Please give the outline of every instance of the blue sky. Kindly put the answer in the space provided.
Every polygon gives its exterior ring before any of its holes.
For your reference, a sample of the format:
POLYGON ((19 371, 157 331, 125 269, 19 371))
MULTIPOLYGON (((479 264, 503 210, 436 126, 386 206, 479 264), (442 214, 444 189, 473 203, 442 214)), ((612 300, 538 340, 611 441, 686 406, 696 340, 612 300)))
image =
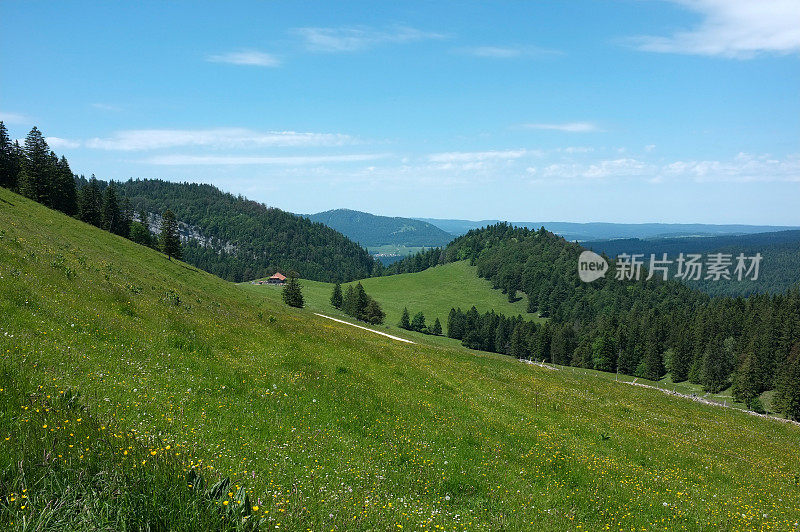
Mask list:
POLYGON ((37 124, 57 153, 66 155, 74 171, 106 179, 153 178, 207 182, 293 212, 307 213, 342 207, 389 215, 529 221, 703 222, 800 225, 800 4, 794 0, 688 0, 493 2, 31 2, 0 0, 0 117, 17 139, 37 124))

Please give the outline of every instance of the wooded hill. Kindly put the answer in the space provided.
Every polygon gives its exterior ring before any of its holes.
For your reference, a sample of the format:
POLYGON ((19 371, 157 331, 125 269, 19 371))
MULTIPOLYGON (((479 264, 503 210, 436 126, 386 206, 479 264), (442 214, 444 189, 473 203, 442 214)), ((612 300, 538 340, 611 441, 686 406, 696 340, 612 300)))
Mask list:
POLYGON ((757 409, 756 397, 765 390, 776 389, 774 407, 789 417, 800 418, 800 291, 796 287, 782 294, 753 296, 748 298, 713 297, 675 281, 654 279, 636 281, 616 280, 613 271, 593 283, 581 282, 577 274, 578 257, 584 248, 543 229, 536 231, 500 224, 469 232, 443 249, 424 252, 389 267, 389 273, 422 270, 433 265, 467 259, 477 266, 477 273, 514 299, 520 291, 527 299, 529 311, 551 319, 544 326, 496 315, 457 311, 452 312, 449 334, 471 347, 558 363, 634 375, 657 381, 669 371, 675 383, 686 379, 703 385, 707 391, 716 392, 732 386, 733 396, 757 409))
POLYGON ((431 247, 444 246, 453 239, 453 235, 429 223, 414 219, 397 217, 379 216, 368 213, 346 209, 338 209, 305 216, 311 220, 322 223, 340 232, 365 247, 375 247, 389 245, 412 247, 431 247))
POLYGON ((151 213, 158 213, 171 208, 178 220, 198 230, 203 240, 191 239, 184 244, 184 260, 225 279, 238 282, 271 275, 277 270, 285 271, 296 270, 301 278, 324 281, 347 281, 368 277, 382 268, 365 249, 330 227, 245 198, 221 191, 212 185, 136 179, 116 184, 121 193, 127 197, 136 211, 143 209, 151 213))

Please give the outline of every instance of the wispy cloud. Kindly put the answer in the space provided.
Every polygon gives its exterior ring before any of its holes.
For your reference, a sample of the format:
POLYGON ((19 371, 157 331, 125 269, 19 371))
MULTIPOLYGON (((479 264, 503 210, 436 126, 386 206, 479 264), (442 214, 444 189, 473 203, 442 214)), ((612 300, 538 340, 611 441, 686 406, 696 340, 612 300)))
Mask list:
POLYGON ((78 141, 56 137, 51 136, 44 139, 51 148, 60 149, 65 149, 76 148, 82 144, 78 141))
POLYGON ((242 50, 218 54, 214 54, 207 56, 206 60, 210 62, 223 63, 248 66, 269 67, 275 67, 280 66, 281 62, 275 55, 268 53, 255 50, 242 50))
POLYGON ((432 40, 445 39, 445 34, 430 32, 402 26, 384 30, 379 30, 367 27, 360 26, 358 27, 340 27, 336 28, 306 27, 294 29, 290 32, 302 39, 307 50, 315 52, 325 52, 329 53, 361 51, 382 44, 398 44, 432 40))
POLYGON ((663 167, 659 177, 659 181, 666 179, 687 178, 699 182, 772 182, 776 181, 795 182, 800 182, 800 155, 794 154, 782 159, 775 158, 769 155, 756 155, 745 153, 740 153, 731 161, 703 160, 676 161, 663 167))
POLYGON ((473 47, 467 47, 457 48, 455 52, 481 58, 504 59, 526 58, 559 55, 564 53, 560 51, 533 46, 475 46, 473 47))
MULTIPOLYGON (((601 160, 591 164, 569 163, 559 163, 546 166, 536 173, 546 178, 572 179, 579 178, 594 180, 612 177, 623 177, 652 175, 656 170, 656 166, 631 158, 601 160)), ((529 167, 528 172, 533 173, 533 169, 529 167)))
POLYGON ((121 107, 114 105, 103 103, 98 102, 90 104, 93 108, 104 111, 109 111, 116 112, 121 110, 121 107))
POLYGON ((690 54, 739 58, 749 58, 759 53, 800 53, 800 3, 796 0, 670 0, 700 14, 704 18, 698 26, 691 30, 677 32, 670 36, 644 36, 633 38, 632 42, 641 50, 653 52, 690 54))
POLYGON ((1 121, 7 124, 27 124, 31 123, 31 119, 25 115, 17 113, 8 112, 4 112, 0 111, 0 121, 1 121))
POLYGON ((215 165, 219 166, 228 165, 269 165, 296 166, 335 163, 346 163, 370 161, 386 158, 391 154, 346 154, 344 155, 297 156, 208 156, 186 155, 170 155, 158 156, 145 159, 141 161, 148 164, 177 166, 184 165, 215 165))
POLYGON ((570 161, 545 165, 539 167, 531 166, 527 168, 527 173, 539 181, 560 182, 590 181, 601 182, 614 181, 618 179, 638 178, 645 182, 655 183, 688 181, 697 182, 741 183, 748 182, 800 182, 800 155, 789 155, 783 158, 775 158, 768 155, 754 155, 741 153, 731 160, 681 160, 665 163, 657 163, 635 158, 602 159, 593 162, 579 163, 570 161))
POLYGON ((594 132, 601 131, 595 124, 588 122, 571 122, 569 123, 534 123, 524 124, 520 127, 527 129, 548 130, 567 132, 583 133, 584 132, 594 132))
POLYGON ((490 160, 511 160, 520 158, 530 154, 535 153, 525 149, 517 150, 482 151, 478 152, 446 152, 430 154, 427 159, 431 162, 444 163, 455 163, 480 162, 490 160))
POLYGON ((89 139, 83 144, 88 148, 125 151, 138 151, 191 146, 215 148, 247 148, 271 146, 279 147, 308 146, 339 146, 357 143, 356 139, 348 135, 335 133, 320 133, 285 131, 275 131, 261 132, 243 128, 215 128, 192 130, 162 129, 131 130, 121 131, 110 137, 89 139))

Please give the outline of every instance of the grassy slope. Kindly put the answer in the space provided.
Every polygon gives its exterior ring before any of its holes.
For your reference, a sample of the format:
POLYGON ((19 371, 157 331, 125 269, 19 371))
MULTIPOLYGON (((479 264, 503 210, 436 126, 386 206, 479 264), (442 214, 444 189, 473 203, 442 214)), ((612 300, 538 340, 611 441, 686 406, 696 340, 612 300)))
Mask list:
MULTIPOLYGON (((515 316, 521 314, 528 319, 539 319, 536 315, 527 313, 527 303, 524 299, 511 303, 501 291, 492 289, 490 282, 477 276, 474 267, 465 261, 433 267, 422 272, 365 279, 361 281, 367 293, 379 301, 387 316, 383 330, 421 340, 424 335, 401 330, 397 327, 404 307, 408 307, 412 317, 417 312, 422 311, 425 315, 427 324, 432 326, 437 316, 440 320, 445 334, 449 310, 456 306, 466 310, 475 305, 480 312, 494 310, 499 313, 515 316)), ((334 284, 302 280, 303 292, 308 308, 331 315, 344 316, 329 305, 334 284)), ((242 287, 276 301, 280 301, 280 288, 274 286, 242 284, 242 287)), ((444 338, 439 340, 426 336, 425 341, 446 345, 460 345, 460 342, 444 338)), ((343 284, 343 289, 353 283, 343 284)))
MULTIPOLYGON (((791 528, 800 517, 797 452, 800 428, 584 375, 529 366, 501 356, 477 356, 463 349, 401 344, 296 310, 73 220, 0 189, 0 351, 4 362, 25 371, 44 389, 79 388, 99 417, 122 430, 129 429, 159 453, 169 445, 211 474, 221 472, 249 490, 272 529, 387 529, 402 525, 407 529, 540 529, 657 527, 698 529, 791 528)), ((0 426, 2 438, 19 437, 7 426, 0 426)))

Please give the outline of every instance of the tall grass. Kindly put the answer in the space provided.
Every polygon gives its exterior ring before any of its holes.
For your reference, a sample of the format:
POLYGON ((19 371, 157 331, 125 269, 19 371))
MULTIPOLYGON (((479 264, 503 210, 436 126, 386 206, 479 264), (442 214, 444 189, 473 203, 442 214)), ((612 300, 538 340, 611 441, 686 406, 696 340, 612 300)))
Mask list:
POLYGON ((0 448, 0 522, 10 529, 43 531, 92 530, 255 530, 259 524, 257 517, 251 520, 251 509, 247 495, 234 488, 224 479, 216 483, 215 491, 206 488, 205 480, 193 469, 189 468, 171 447, 156 444, 146 445, 132 435, 97 420, 74 390, 32 385, 23 373, 6 362, 0 368, 0 426, 3 430, 3 444, 0 448))

